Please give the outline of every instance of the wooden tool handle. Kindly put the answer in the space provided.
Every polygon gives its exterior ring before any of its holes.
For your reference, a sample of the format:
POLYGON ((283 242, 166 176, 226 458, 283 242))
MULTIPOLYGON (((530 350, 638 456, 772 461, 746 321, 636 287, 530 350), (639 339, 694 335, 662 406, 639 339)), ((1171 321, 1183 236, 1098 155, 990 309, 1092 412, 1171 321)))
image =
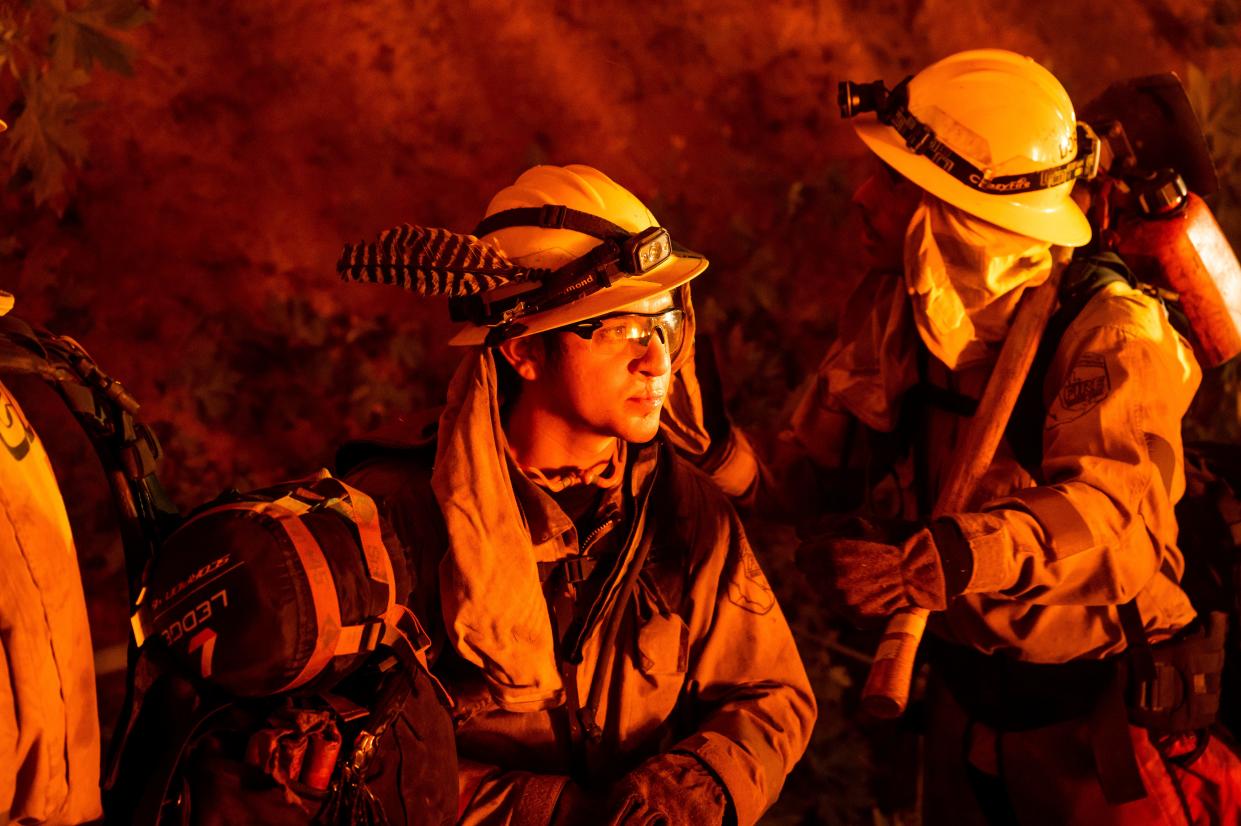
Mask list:
POLYGON ((929 615, 927 609, 911 608, 899 611, 890 618, 877 648, 862 695, 862 707, 864 712, 881 719, 890 719, 900 716, 907 706, 916 656, 929 615))
MULTIPOLYGON (((933 517, 959 512, 966 506, 978 481, 990 465, 1038 348, 1041 337, 1055 305, 1060 277, 1072 254, 1071 248, 1053 248, 1054 264, 1049 279, 1024 297, 979 404, 963 440, 957 447, 952 465, 932 513, 933 517)), ((899 716, 908 704, 915 657, 930 613, 924 609, 910 608, 899 612, 890 619, 881 640, 862 695, 862 709, 873 716, 888 719, 899 716)))

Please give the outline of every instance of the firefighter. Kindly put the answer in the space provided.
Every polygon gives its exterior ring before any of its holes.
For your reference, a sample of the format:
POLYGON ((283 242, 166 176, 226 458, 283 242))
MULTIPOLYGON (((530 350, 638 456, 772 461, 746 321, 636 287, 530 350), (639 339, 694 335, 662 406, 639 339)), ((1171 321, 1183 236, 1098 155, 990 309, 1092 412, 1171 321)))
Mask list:
POLYGON ((659 433, 674 374, 689 359, 693 325, 688 283, 706 268, 707 260, 676 245, 635 196, 590 166, 536 166, 493 198, 474 239, 405 226, 374 244, 347 247, 341 266, 347 278, 401 282, 425 292, 447 292, 461 328, 451 343, 468 347, 448 391, 447 406, 427 428, 405 422, 381 438, 345 447, 338 461, 349 482, 373 495, 413 555, 414 608, 437 640, 434 671, 453 697, 460 776, 461 823, 753 824, 778 795, 785 777, 806 746, 817 709, 785 619, 729 502, 705 477, 676 456, 659 433), (414 261, 403 258, 414 238, 428 239, 414 261))
POLYGON ((840 610, 856 620, 877 620, 914 605, 932 611, 926 647, 932 667, 923 790, 926 823, 1133 823, 1236 822, 1241 766, 1226 745, 1203 734, 1201 713, 1218 690, 1218 658, 1178 582, 1184 564, 1173 509, 1185 488, 1180 424, 1202 376, 1189 344, 1171 325, 1161 302, 1118 277, 1091 297, 1056 343, 1041 390, 1042 414, 1025 434, 1010 431, 964 512, 929 521, 930 509, 1024 293, 1051 276, 1054 246, 1079 248, 1091 240, 1090 224, 1073 197, 1074 181, 1089 171, 1090 135, 1079 129, 1069 97, 1052 74, 1029 58, 996 49, 950 55, 872 101, 855 130, 877 159, 876 171, 856 193, 872 268, 845 307, 840 332, 797 410, 788 442, 838 486, 884 455, 900 457, 870 495, 872 520, 809 540, 798 555, 840 610), (1181 730, 1151 697, 1183 679, 1196 687, 1182 696, 1196 732, 1181 730), (1154 659, 1158 675, 1137 698, 1136 652, 1154 659), (1020 442, 1031 440, 1037 459, 1027 467, 1018 461, 1020 442))
MULTIPOLYGON (((0 383, 0 822, 30 824, 74 824, 96 819, 102 814, 99 787, 100 738, 95 695, 94 668, 86 608, 75 550, 64 504, 44 447, 12 395, 0 383)), ((13 296, 0 291, 0 317, 13 307, 13 296)))

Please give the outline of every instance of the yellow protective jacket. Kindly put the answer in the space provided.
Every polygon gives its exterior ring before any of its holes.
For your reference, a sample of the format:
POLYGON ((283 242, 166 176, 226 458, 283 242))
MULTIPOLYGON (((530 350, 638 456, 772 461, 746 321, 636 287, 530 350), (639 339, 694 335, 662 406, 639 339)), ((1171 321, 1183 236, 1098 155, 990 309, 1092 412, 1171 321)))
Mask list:
MULTIPOLYGON (((954 515, 974 551, 975 566, 966 594, 932 617, 931 630, 949 641, 1027 661, 1052 663, 1117 654, 1126 646, 1116 607, 1134 598, 1152 642, 1164 639, 1194 619, 1195 611, 1177 583, 1183 570, 1173 506, 1185 490, 1180 422, 1202 378, 1187 342, 1173 329, 1159 301, 1124 283, 1113 283, 1094 296, 1068 328, 1045 376, 1042 465, 1036 478, 1024 470, 1004 442, 965 513, 954 515)), ((845 358, 839 346, 830 351, 800 408, 794 436, 814 456, 843 456, 844 445, 824 445, 826 433, 839 439, 841 414, 851 414, 874 427, 895 426, 900 404, 918 381, 916 339, 902 281, 889 273, 872 273, 859 290, 871 307, 872 331, 854 336, 864 345, 845 358)), ((969 419, 931 405, 910 434, 916 450, 925 450, 932 502, 969 419)), ((931 384, 974 398, 981 397, 995 357, 950 371, 931 358, 927 376, 931 384)), ((914 516, 912 461, 899 465, 885 497, 895 515, 914 516)))
MULTIPOLYGON (((349 482, 376 497, 410 553, 415 580, 412 606, 430 627, 440 626, 436 672, 454 698, 463 824, 549 823, 561 791, 570 780, 601 789, 651 755, 675 750, 694 754, 721 779, 741 825, 752 824, 776 800, 785 777, 805 749, 816 714, 815 701, 788 626, 730 504, 711 482, 658 441, 644 446, 629 446, 627 476, 599 508, 615 505, 625 514, 616 545, 619 570, 646 552, 631 598, 585 618, 581 662, 575 665, 556 652, 569 702, 539 710, 504 710, 480 668, 462 659, 444 640, 442 606, 437 584, 445 581, 441 566, 448 542, 444 520, 431 489, 431 448, 406 448, 360 461, 361 453, 342 452, 341 464, 349 482), (600 702, 592 717, 601 730, 596 738, 568 732, 571 709, 588 706, 593 685, 600 702), (617 623, 614 646, 602 643, 612 622, 617 623)), ((523 522, 540 560, 564 559, 579 554, 579 538, 574 524, 548 493, 510 463, 508 470, 523 522)))
POLYGON ((8 391, 0 383, 0 823, 45 824, 76 824, 101 816, 99 781, 100 749, 92 651, 85 604, 75 550, 63 501, 44 448, 8 391))

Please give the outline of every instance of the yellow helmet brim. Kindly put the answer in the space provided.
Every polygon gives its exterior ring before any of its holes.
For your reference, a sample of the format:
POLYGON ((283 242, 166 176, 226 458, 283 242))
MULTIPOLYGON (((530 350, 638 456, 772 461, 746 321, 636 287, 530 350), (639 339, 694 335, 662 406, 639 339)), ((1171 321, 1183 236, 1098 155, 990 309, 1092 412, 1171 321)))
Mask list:
POLYGON ((982 219, 1014 232, 1061 246, 1080 247, 1091 241, 1092 231, 1086 216, 1068 195, 1074 184, 1070 181, 1048 189, 1005 195, 980 192, 957 180, 939 168, 929 158, 911 152, 896 130, 878 121, 874 114, 858 116, 853 125, 859 137, 879 158, 916 185, 946 202, 982 219))

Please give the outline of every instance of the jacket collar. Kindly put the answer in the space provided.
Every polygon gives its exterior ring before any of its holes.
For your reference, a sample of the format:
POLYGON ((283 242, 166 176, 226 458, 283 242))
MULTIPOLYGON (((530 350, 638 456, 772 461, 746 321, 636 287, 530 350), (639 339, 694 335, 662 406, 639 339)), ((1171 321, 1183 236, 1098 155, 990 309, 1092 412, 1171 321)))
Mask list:
MULTIPOLYGON (((516 499, 526 521, 532 542, 537 546, 567 534, 566 547, 576 549, 577 543, 576 529, 572 521, 549 493, 534 482, 522 472, 510 455, 509 460, 509 470, 516 499)), ((639 444, 629 443, 625 452, 627 461, 630 465, 627 482, 616 488, 617 495, 627 495, 631 500, 636 498, 655 468, 659 451, 655 441, 639 444)))

